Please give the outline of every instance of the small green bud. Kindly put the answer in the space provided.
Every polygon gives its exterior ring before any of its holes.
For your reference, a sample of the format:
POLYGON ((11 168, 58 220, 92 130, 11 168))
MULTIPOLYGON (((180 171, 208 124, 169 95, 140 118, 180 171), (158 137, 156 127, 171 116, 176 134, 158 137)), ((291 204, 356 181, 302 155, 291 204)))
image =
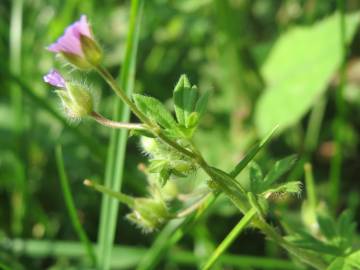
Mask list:
POLYGON ((59 90, 55 91, 60 98, 64 107, 66 113, 72 118, 81 118, 85 116, 90 114, 93 110, 93 98, 89 90, 84 86, 80 84, 76 83, 66 83, 66 90, 59 90))
POLYGON ((143 229, 144 232, 149 233, 160 228, 163 224, 169 220, 171 216, 166 206, 165 202, 160 199, 150 198, 135 198, 134 205, 132 208, 133 212, 127 215, 127 218, 143 229))

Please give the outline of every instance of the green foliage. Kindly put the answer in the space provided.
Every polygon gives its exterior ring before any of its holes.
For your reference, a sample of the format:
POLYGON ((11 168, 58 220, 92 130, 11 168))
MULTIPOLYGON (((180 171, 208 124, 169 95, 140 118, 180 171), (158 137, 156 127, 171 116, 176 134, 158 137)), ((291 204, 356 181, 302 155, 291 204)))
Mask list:
MULTIPOLYGON (((311 26, 301 27, 295 27, 282 35, 275 44, 262 68, 262 74, 265 80, 267 86, 264 93, 258 101, 256 108, 256 125, 260 133, 264 135, 275 125, 279 125, 282 130, 298 122, 303 115, 315 104, 317 100, 325 90, 331 78, 341 63, 342 59, 342 50, 339 17, 340 15, 337 13, 311 26)), ((360 13, 354 13, 346 16, 346 38, 347 44, 351 42, 360 21, 360 13)))
POLYGON ((158 124, 165 129, 167 133, 175 137, 179 136, 180 131, 177 126, 176 122, 168 110, 164 106, 160 101, 154 98, 138 94, 133 94, 133 98, 135 103, 137 107, 142 113, 148 117, 154 122, 158 124))
POLYGON ((201 118, 205 112, 207 106, 209 95, 209 91, 199 97, 199 92, 196 86, 191 86, 191 85, 186 75, 182 75, 176 85, 173 92, 174 107, 178 123, 181 129, 187 138, 191 138, 201 118))
POLYGON ((284 192, 293 193, 298 193, 300 190, 300 184, 297 182, 290 182, 275 186, 276 182, 280 180, 280 178, 292 168, 295 163, 297 158, 293 155, 289 156, 276 162, 267 174, 264 177, 260 168, 256 163, 252 163, 250 167, 249 173, 250 181, 250 188, 253 193, 257 194, 269 192, 272 193, 286 193, 284 192))

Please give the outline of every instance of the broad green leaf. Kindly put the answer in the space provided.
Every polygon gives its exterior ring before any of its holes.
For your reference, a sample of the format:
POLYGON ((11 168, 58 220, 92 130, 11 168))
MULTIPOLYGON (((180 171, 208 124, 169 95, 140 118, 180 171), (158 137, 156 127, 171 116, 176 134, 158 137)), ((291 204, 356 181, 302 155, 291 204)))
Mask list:
POLYGON ((360 269, 360 250, 357 251, 349 255, 346 259, 347 263, 352 266, 355 267, 357 267, 357 269, 360 269))
MULTIPOLYGON (((281 36, 274 46, 268 58, 264 64, 261 71, 267 86, 265 91, 259 100, 256 106, 255 119, 258 130, 262 136, 267 133, 270 129, 276 125, 283 129, 292 125, 298 121, 309 109, 316 101, 323 92, 334 74, 340 65, 342 60, 342 50, 340 36, 340 20, 339 15, 337 13, 311 26, 293 28, 281 36)), ((346 41, 350 43, 358 26, 360 18, 360 13, 358 12, 346 16, 346 41)))
POLYGON ((344 257, 339 257, 335 259, 326 270, 353 270, 353 268, 347 262, 344 257))
POLYGON ((267 175, 265 176, 263 186, 263 190, 265 190, 269 188, 277 181, 286 173, 290 170, 295 163, 297 159, 296 155, 292 155, 287 157, 276 162, 267 175))
POLYGON ((133 98, 137 108, 149 118, 157 123, 162 126, 162 127, 171 131, 177 132, 178 128, 176 123, 174 119, 170 113, 159 100, 155 99, 155 98, 142 95, 138 94, 133 94, 133 98))

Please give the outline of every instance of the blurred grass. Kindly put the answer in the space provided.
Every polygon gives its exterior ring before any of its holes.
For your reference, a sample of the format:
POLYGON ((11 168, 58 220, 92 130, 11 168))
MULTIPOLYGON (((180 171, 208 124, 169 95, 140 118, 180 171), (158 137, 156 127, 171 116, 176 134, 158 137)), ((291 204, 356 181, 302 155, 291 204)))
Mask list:
MULTIPOLYGON (((135 73, 136 68, 137 50, 138 46, 143 4, 143 0, 131 0, 131 10, 129 24, 129 29, 127 37, 127 43, 125 51, 124 61, 121 69, 119 82, 121 89, 125 89, 127 96, 131 97, 134 89, 135 73)), ((118 201, 104 194, 102 202, 98 237, 99 247, 98 257, 99 261, 99 268, 105 270, 110 269, 110 264, 112 249, 115 237, 119 203, 118 201)), ((128 132, 127 130, 116 130, 114 129, 111 134, 110 143, 108 150, 108 154, 105 175, 105 180, 104 185, 109 188, 116 191, 120 191, 123 178, 126 147, 128 132)), ((118 121, 123 122, 129 122, 130 116, 130 109, 118 100, 116 100, 114 109, 113 118, 118 121)))
POLYGON ((61 145, 57 145, 55 149, 55 154, 57 166, 63 195, 68 213, 73 227, 79 239, 83 244, 89 258, 93 267, 96 267, 96 258, 94 250, 80 222, 71 192, 68 178, 66 174, 65 166, 64 166, 62 150, 61 145))
MULTIPOLYGON (((104 254, 102 263, 125 269, 197 269, 239 220, 238 213, 221 195, 195 224, 190 219, 179 223, 188 225, 180 228, 176 222, 167 225, 165 230, 146 236, 122 218, 128 211, 121 208, 116 218, 117 206, 107 213, 98 196, 83 187, 82 180, 86 177, 100 181, 106 169, 108 183, 112 182, 128 194, 145 195, 145 177, 136 169, 136 165, 145 160, 140 155, 137 139, 128 138, 126 150, 123 143, 128 136, 111 135, 112 151, 125 151, 124 165, 120 167, 122 154, 112 157, 112 164, 106 160, 105 148, 108 147, 110 131, 88 120, 77 124, 67 122, 63 116, 55 96, 42 81, 43 74, 54 65, 59 69, 69 71, 74 78, 85 81, 96 88, 102 98, 98 108, 104 115, 117 117, 124 108, 119 103, 114 115, 115 97, 94 73, 80 74, 56 61, 43 49, 60 35, 65 27, 84 13, 88 15, 98 40, 104 46, 106 66, 116 75, 121 67, 120 82, 132 77, 132 83, 123 88, 156 96, 169 105, 173 87, 179 75, 185 73, 203 90, 212 90, 213 94, 207 114, 195 139, 209 163, 229 171, 259 137, 254 118, 254 109, 266 86, 262 68, 278 39, 295 26, 310 26, 338 11, 337 1, 301 0, 280 1, 258 0, 251 1, 183 0, 167 1, 161 0, 145 1, 139 38, 141 42, 136 61, 136 80, 134 54, 127 53, 133 39, 127 36, 131 34, 130 5, 140 1, 84 1, 72 0, 36 1, 6 0, 0 2, 0 55, 3 62, 0 69, 0 269, 4 265, 10 269, 70 269, 75 265, 82 265, 86 251, 69 225, 59 184, 53 150, 55 143, 62 143, 65 152, 64 161, 79 218, 98 254, 104 254), (117 245, 110 256, 113 243, 122 245, 120 250, 117 245), (127 181, 119 180, 123 172, 127 181), (102 226, 97 220, 102 214, 102 226)), ((289 176, 293 180, 302 180, 304 162, 311 161, 317 202, 325 202, 333 196, 339 196, 332 208, 335 213, 348 206, 360 220, 358 187, 360 114, 359 33, 357 29, 353 43, 347 49, 347 57, 341 69, 347 81, 342 90, 342 99, 347 112, 343 119, 341 148, 342 162, 336 175, 340 189, 331 184, 329 178, 336 140, 332 122, 339 117, 336 103, 339 85, 339 75, 335 72, 318 102, 292 126, 281 133, 255 159, 266 169, 274 160, 291 153, 298 153, 304 158, 289 176)), ((263 236, 254 231, 245 231, 233 244, 221 259, 217 270, 222 267, 246 269, 296 269, 293 263, 282 259, 284 254, 264 241, 263 236)), ((275 221, 277 214, 299 221, 300 200, 292 197, 273 201, 270 219, 275 221)), ((355 0, 343 1, 346 13, 359 10, 360 4, 355 0)), ((195 189, 198 180, 184 183, 187 193, 195 189)), ((239 181, 247 181, 247 169, 238 176, 239 181)), ((290 50, 288 59, 296 63, 290 50)), ((299 72, 308 72, 306 65, 299 72)), ((360 243, 357 235, 355 245, 360 243)))

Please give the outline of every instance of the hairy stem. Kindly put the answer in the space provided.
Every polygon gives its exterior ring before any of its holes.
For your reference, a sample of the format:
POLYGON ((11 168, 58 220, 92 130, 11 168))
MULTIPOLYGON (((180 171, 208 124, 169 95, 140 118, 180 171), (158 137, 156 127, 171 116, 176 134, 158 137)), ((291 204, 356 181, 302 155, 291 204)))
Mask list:
MULTIPOLYGON (((204 171, 220 188, 230 199, 234 204, 242 213, 246 213, 250 208, 247 202, 246 194, 244 194, 244 190, 238 182, 233 178, 231 174, 220 173, 221 171, 208 165, 204 159, 198 151, 194 152, 188 150, 166 136, 159 127, 155 124, 137 108, 135 104, 126 96, 122 89, 119 88, 111 74, 104 68, 100 66, 94 67, 97 71, 106 81, 115 92, 130 108, 135 115, 145 124, 146 124, 151 132, 165 143, 172 147, 181 153, 193 159, 204 171)), ((257 219, 253 221, 254 225, 267 235, 269 237, 291 253, 294 254, 298 254, 299 259, 306 263, 313 266, 317 269, 325 269, 325 264, 320 260, 314 256, 295 247, 286 242, 278 232, 270 225, 264 221, 257 219)), ((234 173, 243 168, 240 167, 235 169, 234 173)))
POLYGON ((92 112, 91 115, 92 118, 97 122, 104 126, 105 126, 113 128, 135 129, 138 130, 144 130, 145 128, 142 124, 132 123, 119 122, 108 119, 96 112, 92 112))

